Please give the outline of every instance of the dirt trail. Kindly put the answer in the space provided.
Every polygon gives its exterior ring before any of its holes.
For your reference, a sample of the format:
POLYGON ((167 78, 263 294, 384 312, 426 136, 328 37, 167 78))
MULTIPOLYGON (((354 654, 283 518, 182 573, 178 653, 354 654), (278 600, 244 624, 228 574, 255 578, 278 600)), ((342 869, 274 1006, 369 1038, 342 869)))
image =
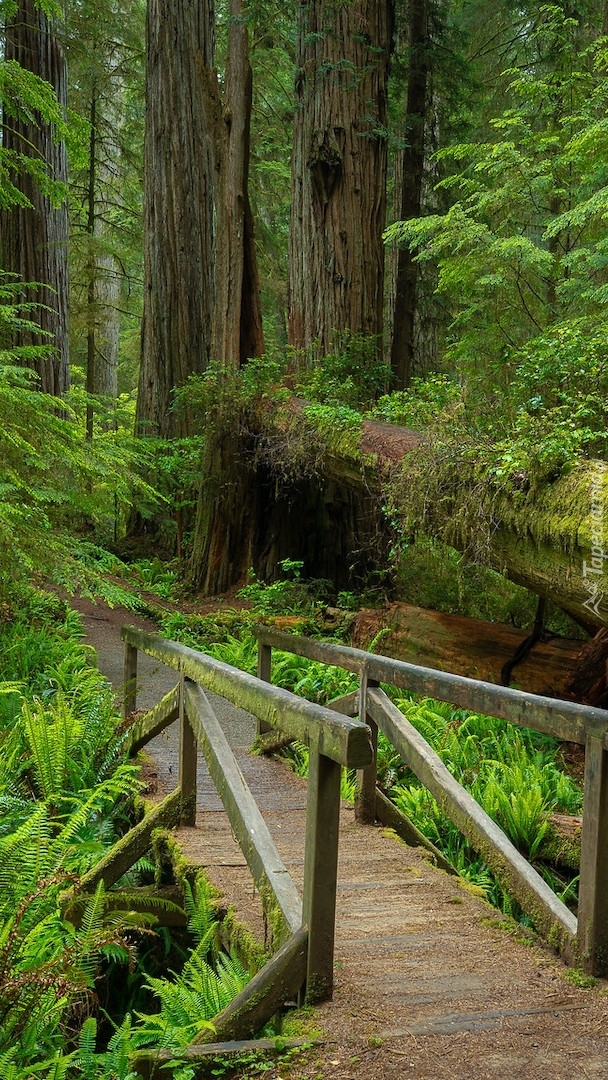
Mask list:
MULTIPOLYGON (((334 1000, 316 1010, 310 1025, 321 1032, 325 1043, 288 1064, 280 1062, 265 1074, 272 1080, 289 1076, 303 1080, 396 1080, 403 1077, 429 1080, 608 1080, 608 984, 604 982, 591 989, 579 989, 566 980, 565 966, 537 942, 522 943, 521 931, 451 877, 429 865, 421 851, 410 849, 380 829, 355 825, 352 808, 344 806, 341 819, 334 1000)), ((275 761, 262 766, 244 750, 254 722, 220 698, 213 701, 223 723, 233 729, 231 739, 280 852, 297 885, 301 887, 305 825, 305 784, 275 761)), ((247 868, 208 780, 199 773, 198 828, 180 831, 187 856, 202 864, 236 906, 238 915, 261 934, 263 925, 247 868)), ((153 625, 126 612, 79 603, 90 643, 98 650, 100 667, 118 688, 123 680, 120 627, 124 621, 154 629, 153 625)), ((139 703, 146 708, 175 683, 174 673, 141 656, 139 703)), ((174 785, 177 762, 173 740, 162 737, 153 748, 160 787, 174 785)))

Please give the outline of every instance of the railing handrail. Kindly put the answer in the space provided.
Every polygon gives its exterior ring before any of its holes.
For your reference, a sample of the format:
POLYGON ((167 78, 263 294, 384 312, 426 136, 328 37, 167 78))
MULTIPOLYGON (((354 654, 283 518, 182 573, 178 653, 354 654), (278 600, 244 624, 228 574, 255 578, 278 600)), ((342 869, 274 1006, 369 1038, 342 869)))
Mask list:
MULTIPOLYGON (((422 695, 432 697, 559 738, 585 745, 585 766, 579 897, 576 946, 584 970, 591 974, 606 974, 608 970, 608 714, 603 710, 580 704, 540 696, 407 663, 338 644, 331 644, 258 626, 258 665, 270 682, 272 647, 354 671, 360 675, 359 716, 371 721, 373 741, 378 737, 375 722, 382 721, 384 730, 386 718, 369 707, 375 691, 367 692, 371 684, 383 682, 422 695)), ((360 821, 373 821, 377 804, 375 799, 376 762, 361 772, 355 809, 360 821)), ((546 910, 540 922, 553 918, 552 903, 547 904, 534 881, 524 882, 521 873, 524 895, 531 889, 546 910)), ((560 921, 567 938, 571 936, 573 922, 564 907, 560 921)), ((503 870, 503 855, 494 844, 496 850, 495 871, 503 870)), ((462 832, 466 831, 457 818, 464 820, 458 807, 455 815, 449 814, 462 832)), ((484 855, 484 841, 479 836, 475 848, 484 855)), ((507 857, 507 880, 514 861, 507 857)), ((566 939, 563 950, 567 956, 570 947, 566 939)))
POLYGON ((283 632, 259 624, 253 629, 259 643, 336 666, 360 675, 366 671, 368 678, 453 704, 462 708, 503 719, 522 727, 530 728, 559 739, 584 745, 588 734, 601 732, 604 748, 608 750, 608 715, 606 710, 540 695, 425 667, 347 646, 283 632))
MULTIPOLYGON (((121 633, 125 643, 125 712, 134 707, 138 649, 181 672, 180 711, 182 726, 180 757, 180 784, 186 797, 195 792, 195 769, 191 760, 196 741, 184 709, 184 680, 192 679, 259 717, 258 731, 269 725, 289 737, 308 742, 311 750, 307 810, 303 919, 309 930, 307 988, 311 1001, 331 995, 338 839, 340 765, 360 770, 358 821, 374 820, 376 763, 375 750, 379 718, 371 708, 374 684, 384 682, 445 701, 585 746, 585 780, 577 941, 580 960, 585 970, 594 974, 606 972, 608 952, 608 717, 603 710, 535 695, 418 666, 360 650, 258 627, 258 678, 186 646, 127 625, 121 633), (356 699, 343 712, 311 703, 271 684, 271 656, 273 646, 358 673, 361 684, 356 699), (359 720, 345 714, 358 709, 359 720)), ((145 726, 152 732, 176 713, 174 697, 168 694, 145 726)), ((559 921, 568 938, 572 935, 573 921, 565 907, 559 921)), ((528 883, 554 920, 556 915, 533 881, 528 883)))
POLYGON ((343 716, 330 709, 299 697, 280 687, 272 686, 245 672, 197 650, 127 624, 121 628, 121 638, 133 648, 140 650, 231 701, 292 738, 315 746, 321 754, 348 768, 363 768, 372 761, 369 727, 356 719, 343 716))
POLYGON ((301 698, 266 681, 263 666, 258 678, 193 649, 132 626, 123 626, 120 634, 125 643, 125 719, 136 710, 138 650, 179 671, 180 684, 137 724, 132 746, 139 747, 179 714, 180 734, 178 790, 182 825, 196 826, 197 748, 198 739, 239 843, 260 890, 267 882, 290 931, 301 917, 307 936, 306 1001, 315 1002, 332 996, 338 857, 341 768, 370 768, 374 760, 371 727, 351 717, 301 698), (308 742, 310 749, 304 856, 304 886, 301 906, 291 886, 276 886, 285 870, 266 827, 257 810, 243 776, 200 685, 258 716, 258 727, 271 725, 291 737, 308 742))

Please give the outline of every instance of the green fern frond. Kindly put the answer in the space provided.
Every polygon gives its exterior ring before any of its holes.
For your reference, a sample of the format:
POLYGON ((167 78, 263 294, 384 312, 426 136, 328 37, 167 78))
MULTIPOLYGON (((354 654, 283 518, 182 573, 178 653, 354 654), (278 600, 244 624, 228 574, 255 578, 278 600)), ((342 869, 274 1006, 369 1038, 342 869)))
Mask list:
POLYGON ((188 917, 188 928, 197 944, 197 951, 204 955, 209 953, 213 956, 217 955, 218 949, 218 925, 217 914, 211 895, 211 887, 204 875, 198 874, 194 890, 188 880, 184 882, 185 909, 188 917))
POLYGON ((49 870, 49 859, 48 855, 51 836, 51 826, 46 805, 40 804, 35 806, 26 821, 12 834, 0 837, 0 894, 9 895, 14 892, 21 895, 49 870))
POLYGON ((24 684, 22 681, 8 681, 0 681, 0 695, 10 695, 23 692, 24 684))
POLYGON ((131 1016, 127 1015, 120 1027, 115 1031, 108 1044, 108 1049, 103 1056, 104 1068, 104 1077, 115 1077, 119 1080, 137 1080, 137 1074, 130 1068, 130 1061, 131 1055, 136 1047, 131 1016))
POLYGON ((83 1080, 97 1080, 99 1073, 99 1060, 96 1054, 97 1023, 94 1017, 89 1017, 85 1021, 81 1029, 78 1040, 77 1063, 83 1075, 83 1080))

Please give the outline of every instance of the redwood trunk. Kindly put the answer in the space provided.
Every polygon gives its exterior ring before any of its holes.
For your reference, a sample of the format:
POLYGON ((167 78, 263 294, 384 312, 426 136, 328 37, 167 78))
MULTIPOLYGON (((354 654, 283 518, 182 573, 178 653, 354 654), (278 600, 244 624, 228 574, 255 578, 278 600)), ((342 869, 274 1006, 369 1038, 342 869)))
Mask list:
MULTIPOLYGON (((249 142, 252 90, 252 78, 248 55, 248 40, 243 0, 231 0, 224 100, 215 73, 203 68, 204 103, 207 126, 211 136, 216 179, 216 286, 213 328, 213 357, 227 373, 263 352, 262 321, 252 219, 248 196, 249 142)), ((191 569, 192 579, 205 593, 218 594, 243 579, 250 564, 253 509, 258 496, 255 476, 246 469, 238 414, 224 414, 207 431, 202 484, 198 502, 191 569)))
MULTIPOLYGON (((53 345, 50 359, 41 359, 31 365, 39 374, 41 390, 59 397, 69 388, 68 325, 68 275, 67 271, 68 219, 66 200, 55 208, 29 176, 23 173, 12 179, 32 205, 11 208, 2 214, 1 231, 3 269, 20 276, 24 283, 36 283, 42 287, 24 288, 25 300, 41 306, 35 316, 46 335, 23 334, 17 344, 53 345)), ((19 0, 16 11, 6 28, 5 59, 15 61, 51 84, 61 105, 65 107, 67 102, 67 68, 64 54, 44 12, 34 4, 34 0, 19 0)), ((41 121, 39 117, 27 121, 5 115, 2 136, 5 149, 46 162, 48 175, 52 180, 67 184, 67 158, 65 144, 55 140, 51 125, 41 121)))
MULTIPOLYGON (((107 204, 103 194, 114 178, 110 162, 115 162, 120 154, 115 138, 108 139, 108 154, 104 159, 100 158, 99 117, 99 102, 96 88, 92 87, 89 115, 90 123, 87 201, 87 224, 88 254, 86 270, 87 276, 87 393, 115 401, 118 395, 118 364, 120 321, 119 304, 121 281, 118 264, 110 251, 104 249, 104 236, 103 213, 107 204)), ((92 439, 94 406, 91 397, 87 404, 87 438, 92 439)))
POLYGON ((206 125, 211 137, 212 155, 216 180, 215 200, 217 236, 215 270, 215 297, 212 342, 213 359, 228 368, 238 367, 252 357, 260 356, 264 350, 258 275, 253 236, 253 223, 248 194, 252 92, 252 74, 248 53, 248 38, 243 0, 231 0, 224 100, 221 94, 216 73, 203 66, 203 97, 206 125))
POLYGON ((388 69, 392 28, 392 4, 386 0, 354 0, 347 4, 314 0, 299 3, 290 243, 288 307, 290 343, 298 349, 308 349, 317 341, 321 355, 330 353, 335 332, 345 330, 379 340, 382 333, 385 206, 387 152, 385 135, 388 69))
MULTIPOLYGON (((424 145, 428 66, 428 0, 411 0, 409 8, 409 33, 410 37, 406 125, 406 147, 404 151, 401 206, 401 221, 417 217, 420 213, 424 162, 424 145)), ((398 260, 392 346, 391 351, 392 389, 397 390, 407 387, 410 383, 414 353, 418 267, 413 249, 406 247, 399 251, 398 260)))
MULTIPOLYGON (((515 655, 528 633, 508 625, 429 610, 400 602, 396 602, 380 610, 363 610, 358 613, 353 629, 353 644, 365 649, 380 632, 385 631, 374 651, 407 662, 500 684, 502 669, 515 655)), ((513 669, 511 683, 526 691, 553 697, 569 697, 568 686, 578 670, 583 643, 579 640, 552 637, 548 640, 539 640, 513 669)))
MULTIPOLYGON (((605 584, 606 561, 597 550, 608 551, 608 519, 598 522, 594 506, 608 499, 608 463, 582 459, 568 474, 528 495, 526 518, 518 525, 510 521, 511 506, 507 496, 493 493, 489 482, 487 505, 479 504, 479 485, 471 479, 471 487, 455 484, 453 495, 444 490, 442 506, 429 501, 417 528, 476 559, 482 535, 484 561, 517 583, 558 605, 589 631, 608 625, 608 591, 605 584), (475 486, 477 511, 468 525, 461 523, 462 513, 475 486), (448 514, 445 507, 449 498, 454 499, 448 514)), ((335 484, 337 489, 354 493, 361 501, 375 494, 380 502, 387 497, 382 493, 387 478, 422 440, 421 433, 390 424, 364 420, 358 454, 328 450, 321 460, 312 438, 309 471, 317 470, 320 482, 335 484), (378 464, 372 467, 373 456, 378 464)), ((283 414, 274 428, 271 415, 264 418, 267 436, 275 440, 274 456, 283 439, 288 445, 293 433, 283 414)), ((398 485, 392 482, 390 518, 399 523, 401 498, 398 485)), ((293 401, 293 417, 297 419, 302 405, 293 401)), ((405 491, 408 485, 407 471, 401 480, 405 491)), ((387 515, 382 528, 389 529, 387 515)), ((385 569, 387 565, 380 560, 378 566, 385 569)))
MULTIPOLYGON (((101 138, 101 115, 103 100, 98 95, 97 87, 92 86, 89 114, 90 124, 87 205, 87 236, 88 240, 87 277, 87 393, 112 400, 118 397, 118 357, 119 353, 121 272, 116 259, 109 249, 103 213, 108 209, 108 192, 116 181, 116 163, 121 155, 116 135, 120 124, 119 107, 114 107, 113 126, 107 132, 105 139, 101 138)), ((93 405, 90 401, 87 408, 87 435, 93 437, 93 405)), ((106 104, 106 121, 108 109, 106 104)))
POLYGON ((188 416, 172 410, 172 391, 183 385, 191 374, 201 374, 209 363, 213 290, 213 217, 211 163, 203 109, 201 64, 211 68, 213 53, 213 0, 149 0, 147 20, 147 101, 145 141, 144 248, 144 311, 142 329, 142 348, 137 415, 137 431, 169 437, 190 434, 188 416))

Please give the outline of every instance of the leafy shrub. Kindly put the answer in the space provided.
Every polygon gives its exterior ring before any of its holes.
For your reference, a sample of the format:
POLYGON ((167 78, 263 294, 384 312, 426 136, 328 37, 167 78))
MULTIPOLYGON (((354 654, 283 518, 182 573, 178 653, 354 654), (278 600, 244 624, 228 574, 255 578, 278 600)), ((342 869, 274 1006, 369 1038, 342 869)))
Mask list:
MULTIPOLYGON (((242 987, 250 976, 236 959, 219 953, 217 916, 208 888, 201 877, 187 898, 190 931, 196 943, 182 971, 171 979, 148 977, 148 987, 156 996, 160 1011, 134 1020, 127 1015, 102 1054, 96 1049, 97 1025, 93 1015, 83 1020, 95 1006, 95 985, 101 962, 134 964, 137 937, 149 933, 155 917, 130 911, 128 885, 123 882, 120 902, 100 885, 92 897, 68 892, 75 879, 94 866, 114 842, 138 781, 138 768, 124 759, 125 734, 120 734, 109 686, 91 663, 90 651, 82 645, 80 618, 54 598, 31 592, 20 620, 0 622, 0 655, 4 659, 3 675, 17 672, 21 679, 0 684, 12 706, 0 722, 0 1067, 7 1080, 57 1080, 80 1077, 90 1080, 134 1080, 129 1056, 141 1046, 184 1046, 242 987)), ((180 1074, 185 1078, 194 1075, 185 1065, 180 1074)))
POLYGON ((171 978, 149 978, 146 983, 158 1000, 159 1009, 153 1013, 137 1015, 141 1022, 132 1031, 133 1045, 139 1048, 149 1046, 176 1050, 191 1043, 203 1029, 212 1027, 211 1021, 243 988, 251 976, 235 955, 230 956, 220 949, 218 916, 212 902, 210 888, 201 872, 192 891, 186 884, 187 907, 189 916, 189 929, 196 943, 181 971, 171 973, 171 978))
POLYGON ((439 413, 451 403, 459 399, 463 390, 449 375, 435 373, 425 378, 414 377, 410 387, 401 391, 395 391, 380 398, 368 415, 372 419, 424 430, 429 426, 439 413))
POLYGON ((80 906, 80 918, 72 923, 63 898, 74 877, 87 871, 115 841, 121 818, 137 784, 138 767, 124 761, 124 736, 117 735, 117 720, 109 686, 92 664, 91 650, 83 646, 80 619, 55 598, 32 592, 24 596, 19 617, 0 624, 2 676, 19 675, 18 692, 0 696, 4 706, 0 715, 0 898, 0 1059, 6 1063, 5 1075, 26 1078, 49 1069, 49 1077, 64 1076, 77 1059, 64 1049, 92 999, 99 958, 113 956, 129 962, 134 945, 129 933, 143 922, 123 911, 118 918, 102 886, 80 906))
POLYGON ((188 614, 177 612, 167 612, 161 619, 160 623, 163 634, 167 637, 189 646, 207 651, 213 646, 220 643, 230 644, 233 640, 240 649, 240 638, 255 640, 251 631, 256 616, 247 609, 238 610, 228 606, 206 615, 188 614))
POLYGON ((259 581, 253 569, 248 570, 249 583, 237 592, 238 597, 251 602, 253 614, 257 617, 268 615, 312 615, 320 604, 322 595, 331 583, 318 580, 306 581, 301 576, 304 563, 299 560, 284 559, 279 564, 284 575, 281 579, 269 584, 259 581))
POLYGON ((387 386, 390 376, 390 369, 381 357, 376 339, 347 331, 335 332, 332 353, 321 355, 318 345, 313 345, 306 355, 297 354, 293 359, 293 366, 296 371, 296 394, 309 400, 330 406, 344 406, 357 409, 374 401, 387 386))
POLYGON ((353 674, 343 669, 278 650, 273 650, 272 659, 272 680, 275 684, 283 687, 318 704, 327 704, 332 700, 351 692, 358 687, 358 680, 353 674))

